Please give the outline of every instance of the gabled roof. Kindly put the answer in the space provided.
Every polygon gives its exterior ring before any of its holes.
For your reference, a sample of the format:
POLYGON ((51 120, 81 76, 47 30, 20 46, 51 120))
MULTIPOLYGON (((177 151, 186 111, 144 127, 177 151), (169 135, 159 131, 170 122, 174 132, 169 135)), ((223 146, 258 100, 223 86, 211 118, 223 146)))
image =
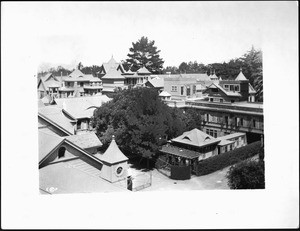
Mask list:
POLYGON ((39 140, 39 162, 43 159, 51 152, 61 143, 63 142, 64 138, 61 137, 57 135, 52 135, 41 130, 39 130, 38 138, 39 140))
POLYGON ((38 108, 38 116, 45 120, 49 123, 63 132, 68 135, 70 135, 74 134, 74 125, 72 125, 76 122, 73 120, 68 118, 63 112, 62 108, 59 107, 55 105, 51 106, 47 106, 38 108))
POLYGON ((125 79, 125 78, 122 74, 121 76, 121 72, 120 72, 116 69, 115 68, 111 68, 102 78, 103 79, 125 79))
POLYGON ((235 79, 237 81, 243 80, 247 80, 242 71, 242 69, 240 69, 240 73, 238 75, 235 79))
POLYGON ((137 70, 137 73, 140 74, 151 74, 151 73, 147 68, 143 66, 143 67, 137 70))
POLYGON ((84 75, 79 69, 75 69, 69 76, 73 78, 83 77, 84 75))
POLYGON ((46 75, 39 78, 38 87, 40 83, 44 85, 43 86, 47 89, 45 90, 49 90, 49 87, 54 88, 52 87, 58 88, 62 85, 61 84, 59 80, 54 76, 50 73, 46 74, 46 75))
POLYGON ((114 69, 118 71, 118 68, 122 69, 120 71, 120 73, 123 73, 124 72, 124 68, 122 64, 117 62, 113 57, 113 55, 110 60, 106 63, 103 63, 102 66, 104 70, 104 71, 106 74, 112 69, 114 69))
POLYGON ((160 88, 164 87, 164 79, 162 78, 156 77, 147 81, 155 88, 160 88))
POLYGON ((199 147, 204 146, 215 143, 219 142, 219 140, 217 140, 213 137, 205 133, 198 129, 193 129, 193 130, 186 132, 185 132, 180 136, 171 140, 174 142, 175 142, 187 144, 199 147))
MULTIPOLYGON (((217 88, 221 90, 222 92, 228 96, 240 97, 242 95, 238 92, 235 92, 227 91, 221 87, 219 84, 215 83, 211 83, 213 84, 209 85, 207 89, 213 88, 217 88)), ((206 92, 206 91, 207 90, 203 91, 206 92)))
POLYGON ((113 136, 112 140, 109 146, 103 155, 97 157, 101 160, 108 163, 113 164, 121 162, 127 161, 128 159, 122 152, 119 148, 115 141, 114 136, 113 136))
POLYGON ((87 133, 78 135, 67 136, 66 139, 70 141, 76 145, 84 149, 97 147, 101 147, 102 145, 101 141, 99 139, 96 135, 95 133, 91 132, 87 133))

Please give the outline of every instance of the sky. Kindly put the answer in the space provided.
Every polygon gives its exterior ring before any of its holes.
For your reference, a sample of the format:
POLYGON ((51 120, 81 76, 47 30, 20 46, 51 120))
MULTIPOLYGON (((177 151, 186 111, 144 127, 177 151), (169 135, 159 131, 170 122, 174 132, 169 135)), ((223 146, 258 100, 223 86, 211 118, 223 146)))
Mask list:
POLYGON ((33 25, 35 37, 37 42, 37 52, 40 68, 47 68, 53 65, 60 65, 68 67, 73 67, 80 61, 86 66, 91 65, 100 65, 110 59, 112 54, 117 61, 126 59, 130 47, 143 36, 147 36, 149 40, 154 40, 157 47, 161 51, 160 56, 165 61, 164 66, 177 66, 182 62, 196 61, 204 64, 227 61, 231 59, 240 57, 253 46, 258 49, 262 49, 262 30, 266 29, 268 25, 276 23, 273 19, 281 5, 263 3, 243 2, 127 2, 91 2, 87 3, 79 2, 63 3, 55 2, 39 3, 26 4, 26 8, 19 6, 22 11, 33 25))
POLYGON ((14 12, 17 16, 19 10, 23 14, 31 27, 31 31, 24 32, 34 34, 39 69, 46 69, 52 66, 61 65, 68 68, 73 68, 81 61, 84 66, 95 65, 100 65, 110 59, 112 54, 117 61, 125 60, 133 41, 137 42, 142 36, 147 36, 149 40, 154 40, 157 47, 161 51, 160 56, 165 61, 164 66, 178 66, 183 62, 195 61, 205 64, 228 61, 232 59, 240 57, 253 46, 257 49, 262 49, 264 32, 271 26, 281 27, 289 23, 289 12, 282 9, 282 4, 263 2, 125 2, 48 2, 46 3, 29 3, 25 5, 14 6, 14 12))

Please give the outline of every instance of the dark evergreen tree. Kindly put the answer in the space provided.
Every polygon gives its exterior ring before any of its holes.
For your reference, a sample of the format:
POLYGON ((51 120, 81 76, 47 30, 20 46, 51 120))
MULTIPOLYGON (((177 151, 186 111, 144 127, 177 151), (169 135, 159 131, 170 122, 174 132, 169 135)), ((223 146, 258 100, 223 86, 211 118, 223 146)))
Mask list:
POLYGON ((132 47, 128 50, 131 52, 127 55, 130 58, 126 59, 126 63, 125 66, 130 67, 131 65, 131 71, 136 71, 140 68, 144 66, 145 67, 151 72, 155 74, 159 74, 162 73, 163 66, 164 62, 162 58, 159 57, 160 50, 158 50, 156 46, 154 46, 155 41, 148 40, 148 38, 143 36, 136 43, 132 43, 132 47))

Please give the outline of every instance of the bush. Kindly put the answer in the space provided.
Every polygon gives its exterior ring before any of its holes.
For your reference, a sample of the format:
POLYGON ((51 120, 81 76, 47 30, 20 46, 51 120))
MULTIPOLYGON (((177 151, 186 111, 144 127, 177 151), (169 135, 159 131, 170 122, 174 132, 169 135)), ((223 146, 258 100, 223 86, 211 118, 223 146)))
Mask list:
POLYGON ((200 162, 197 166, 196 175, 199 176, 209 174, 216 171, 237 163, 249 158, 259 153, 259 151, 261 147, 261 141, 257 141, 246 146, 215 156, 211 157, 200 162))
POLYGON ((233 166, 231 166, 226 176, 228 180, 228 186, 232 189, 264 189, 265 187, 264 163, 263 161, 262 161, 244 161, 242 162, 237 164, 233 166))

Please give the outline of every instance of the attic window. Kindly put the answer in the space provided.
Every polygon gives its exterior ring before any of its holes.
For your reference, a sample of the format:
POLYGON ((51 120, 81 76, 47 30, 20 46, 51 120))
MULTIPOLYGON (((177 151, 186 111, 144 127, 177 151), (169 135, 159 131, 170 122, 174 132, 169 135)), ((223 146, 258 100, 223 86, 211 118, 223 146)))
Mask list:
POLYGON ((205 139, 205 141, 211 138, 207 136, 205 139))
POLYGON ((187 139, 191 141, 189 137, 187 136, 186 136, 182 139, 187 139))
POLYGON ((65 155, 66 148, 65 147, 61 147, 60 149, 59 147, 58 155, 58 159, 63 158, 65 155))

